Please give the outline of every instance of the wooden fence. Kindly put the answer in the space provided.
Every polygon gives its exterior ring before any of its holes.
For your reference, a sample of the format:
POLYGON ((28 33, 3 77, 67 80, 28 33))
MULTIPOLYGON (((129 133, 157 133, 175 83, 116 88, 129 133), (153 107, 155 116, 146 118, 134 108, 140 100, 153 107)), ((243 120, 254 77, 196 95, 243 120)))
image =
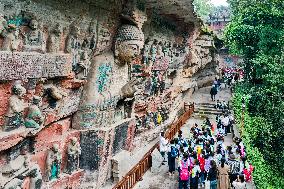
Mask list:
MULTIPOLYGON (((152 157, 151 155, 154 150, 158 147, 159 143, 156 143, 144 156, 126 175, 123 179, 114 186, 113 189, 132 189, 135 185, 135 184, 141 180, 142 180, 142 176, 152 167, 152 157)), ((176 122, 173 123, 165 134, 166 138, 170 140, 174 138, 176 134, 191 116, 193 114, 194 110, 194 104, 189 105, 185 104, 184 109, 185 109, 185 113, 181 116, 179 118, 176 122)))

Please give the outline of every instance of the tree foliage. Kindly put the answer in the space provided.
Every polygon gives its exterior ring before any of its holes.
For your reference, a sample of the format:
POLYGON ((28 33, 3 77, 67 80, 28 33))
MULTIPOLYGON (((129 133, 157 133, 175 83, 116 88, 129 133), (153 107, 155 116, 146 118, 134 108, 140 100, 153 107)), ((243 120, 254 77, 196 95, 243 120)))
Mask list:
MULTIPOLYGON (((257 168, 267 172, 267 178, 278 176, 280 183, 271 185, 272 179, 257 180, 258 187, 263 189, 270 188, 284 188, 283 176, 284 170, 284 100, 284 43, 284 1, 280 0, 249 0, 229 0, 233 16, 232 21, 226 29, 225 34, 227 43, 232 53, 242 55, 244 58, 245 81, 241 84, 239 95, 250 95, 248 107, 248 114, 250 121, 244 126, 247 128, 245 133, 249 136, 248 145, 263 157, 263 162, 259 164, 257 168), (275 171, 278 170, 276 175, 275 171)), ((264 176, 264 173, 256 171, 258 179, 260 175, 264 176)))
POLYGON ((194 0, 193 2, 195 9, 195 11, 200 18, 205 21, 208 17, 210 13, 211 13, 213 9, 213 5, 210 0, 194 0))

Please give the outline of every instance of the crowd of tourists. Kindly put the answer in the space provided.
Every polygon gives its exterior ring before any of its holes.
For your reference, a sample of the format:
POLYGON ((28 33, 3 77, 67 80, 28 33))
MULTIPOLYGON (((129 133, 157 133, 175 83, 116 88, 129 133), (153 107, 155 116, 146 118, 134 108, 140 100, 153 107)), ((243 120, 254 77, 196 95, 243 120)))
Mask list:
POLYGON ((227 87, 231 89, 232 91, 232 87, 236 84, 235 83, 242 79, 243 75, 243 74, 242 70, 236 70, 234 71, 230 69, 224 69, 221 74, 221 78, 215 78, 215 79, 210 90, 211 99, 212 101, 216 101, 216 96, 221 89, 222 82, 225 86, 223 87, 227 88, 227 87))
POLYGON ((226 134, 232 132, 233 116, 228 114, 216 116, 217 125, 211 123, 210 119, 207 117, 202 125, 195 124, 191 127, 189 136, 184 136, 183 132, 179 130, 178 137, 170 141, 169 141, 164 137, 164 133, 161 133, 160 140, 160 152, 164 160, 162 164, 163 166, 167 162, 169 169, 169 176, 173 178, 177 173, 178 177, 179 189, 196 189, 200 188, 211 189, 226 189, 230 188, 239 189, 246 189, 250 188, 252 180, 252 176, 253 166, 247 162, 245 147, 241 139, 237 137, 233 138, 233 144, 228 146, 225 145, 224 140, 226 134))

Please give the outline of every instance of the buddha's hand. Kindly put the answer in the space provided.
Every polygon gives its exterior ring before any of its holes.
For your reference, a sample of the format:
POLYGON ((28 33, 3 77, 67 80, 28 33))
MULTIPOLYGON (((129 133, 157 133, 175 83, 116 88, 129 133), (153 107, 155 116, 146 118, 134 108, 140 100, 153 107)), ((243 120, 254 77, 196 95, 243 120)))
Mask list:
POLYGON ((123 98, 129 98, 133 97, 135 92, 136 92, 136 88, 134 87, 138 84, 138 80, 134 78, 135 79, 130 80, 127 84, 122 87, 121 92, 123 98))

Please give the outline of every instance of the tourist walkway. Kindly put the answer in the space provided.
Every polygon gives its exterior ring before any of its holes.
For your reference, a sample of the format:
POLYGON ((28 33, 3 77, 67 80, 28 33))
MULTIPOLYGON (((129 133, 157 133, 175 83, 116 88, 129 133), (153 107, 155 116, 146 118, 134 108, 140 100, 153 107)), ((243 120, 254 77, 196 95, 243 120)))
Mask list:
MULTIPOLYGON (((168 172, 168 167, 167 162, 165 165, 161 165, 161 162, 159 162, 159 158, 153 158, 153 167, 156 167, 154 164, 158 165, 158 169, 154 168, 150 171, 150 170, 143 176, 143 180, 137 183, 134 189, 178 189, 178 176, 177 171, 174 177, 169 177, 168 172)), ((210 92, 210 87, 205 87, 207 88, 202 88, 196 91, 190 99, 185 99, 189 102, 193 102, 196 103, 196 107, 198 107, 198 104, 208 104, 208 103, 212 104, 216 103, 211 101, 210 92)), ((189 119, 187 123, 182 127, 183 135, 185 137, 189 136, 190 129, 193 124, 196 123, 199 125, 204 121, 203 114, 195 113, 193 117, 189 119)), ((222 101, 225 100, 227 103, 231 97, 231 93, 229 89, 222 89, 216 96, 216 100, 218 99, 222 101)), ((229 145, 232 144, 232 135, 228 134, 225 138, 225 145, 229 145)), ((205 114, 206 117, 207 115, 212 123, 216 124, 215 118, 215 114, 205 114)), ((157 153, 153 156, 160 154, 157 153)))

